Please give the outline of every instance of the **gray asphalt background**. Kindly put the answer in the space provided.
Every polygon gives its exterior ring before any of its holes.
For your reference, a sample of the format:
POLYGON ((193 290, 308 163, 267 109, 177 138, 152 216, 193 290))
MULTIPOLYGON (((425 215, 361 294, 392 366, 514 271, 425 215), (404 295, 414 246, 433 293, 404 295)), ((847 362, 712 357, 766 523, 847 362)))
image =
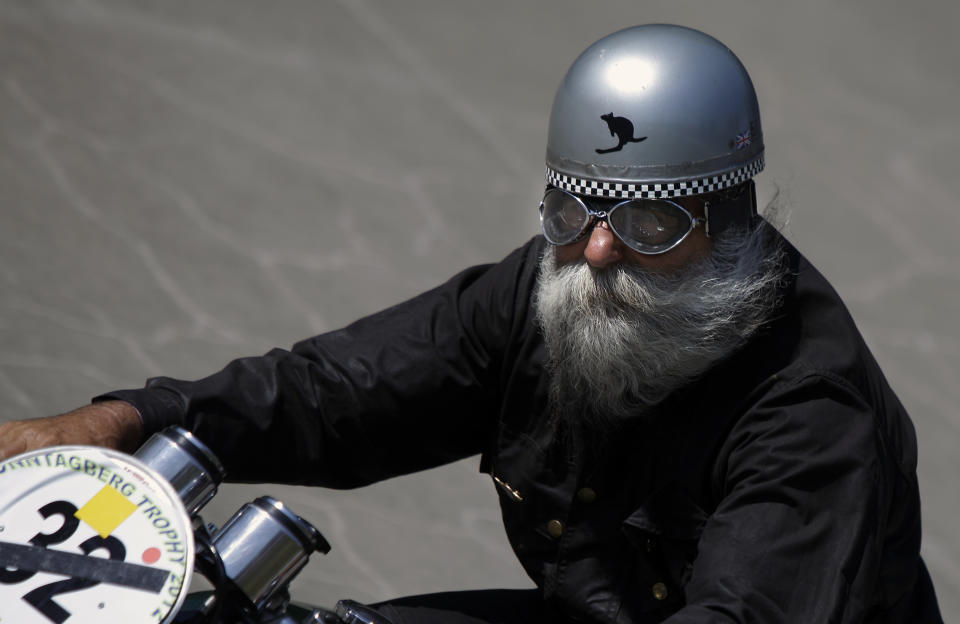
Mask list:
MULTIPOLYGON (((763 114, 768 167, 758 180, 763 200, 779 189, 792 211, 788 235, 836 285, 915 422, 919 440, 926 555, 947 621, 960 617, 960 549, 955 534, 960 466, 960 353, 958 267, 960 215, 955 195, 960 129, 958 73, 960 4, 944 1, 673 2, 499 2, 349 0, 164 2, 2 0, 0 9, 0 419, 64 412, 106 389, 140 386, 147 376, 200 377, 241 355, 255 354, 337 326, 427 289, 467 265, 497 260, 536 231, 536 204, 542 188, 546 121, 554 89, 574 56, 593 40, 622 26, 665 20, 703 29, 730 45, 753 75, 763 114)), ((270 492, 320 527, 334 545, 333 554, 313 561, 294 586, 298 598, 325 604, 347 595, 363 600, 448 589, 530 585, 505 543, 493 489, 472 460, 351 493, 275 486, 228 486, 205 515, 220 523, 243 502, 270 492)))

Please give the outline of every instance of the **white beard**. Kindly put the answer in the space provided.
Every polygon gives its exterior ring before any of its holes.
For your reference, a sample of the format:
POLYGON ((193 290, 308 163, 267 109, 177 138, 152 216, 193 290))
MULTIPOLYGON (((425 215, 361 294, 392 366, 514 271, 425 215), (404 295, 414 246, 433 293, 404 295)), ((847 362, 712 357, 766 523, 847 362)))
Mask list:
POLYGON ((762 227, 752 232, 737 231, 717 238, 707 259, 675 274, 656 274, 625 262, 600 271, 582 261, 558 267, 553 246, 548 246, 541 263, 536 299, 537 320, 543 332, 548 353, 551 409, 556 417, 603 426, 646 411, 674 391, 692 381, 743 345, 769 318, 777 303, 777 286, 786 275, 783 254, 770 227, 762 227))

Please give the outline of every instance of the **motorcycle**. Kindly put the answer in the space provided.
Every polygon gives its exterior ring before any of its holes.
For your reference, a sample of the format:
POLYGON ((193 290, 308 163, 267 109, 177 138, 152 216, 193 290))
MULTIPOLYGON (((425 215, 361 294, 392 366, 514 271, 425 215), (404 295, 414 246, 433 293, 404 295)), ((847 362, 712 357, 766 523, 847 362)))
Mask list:
POLYGON ((90 446, 59 446, 26 453, 0 463, 0 624, 119 622, 137 624, 392 624, 389 620, 364 604, 342 599, 332 610, 291 602, 288 586, 314 553, 326 554, 331 547, 319 530, 276 499, 265 495, 245 504, 221 528, 204 521, 199 512, 215 495, 226 474, 221 464, 207 446, 183 428, 172 427, 154 435, 132 455, 90 446), (212 590, 189 592, 194 573, 206 578, 212 590))

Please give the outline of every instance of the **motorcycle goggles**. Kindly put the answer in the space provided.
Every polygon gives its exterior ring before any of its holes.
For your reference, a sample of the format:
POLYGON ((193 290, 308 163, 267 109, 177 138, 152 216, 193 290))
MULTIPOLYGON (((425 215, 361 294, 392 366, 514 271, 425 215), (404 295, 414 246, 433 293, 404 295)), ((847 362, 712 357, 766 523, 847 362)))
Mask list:
POLYGON ((547 241, 555 245, 568 245, 584 238, 598 221, 605 221, 616 236, 631 249, 641 254, 654 255, 665 253, 678 245, 698 226, 706 223, 706 219, 694 216, 678 203, 667 199, 627 199, 604 209, 589 205, 587 199, 558 188, 548 186, 539 207, 541 227, 547 241))

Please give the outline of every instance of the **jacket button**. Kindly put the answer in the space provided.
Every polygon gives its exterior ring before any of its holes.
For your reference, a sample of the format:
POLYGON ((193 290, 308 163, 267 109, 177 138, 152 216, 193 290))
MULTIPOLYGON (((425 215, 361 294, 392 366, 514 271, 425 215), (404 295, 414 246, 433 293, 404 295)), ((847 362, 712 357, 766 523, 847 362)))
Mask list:
POLYGON ((596 492, 592 488, 584 487, 578 491, 576 495, 578 500, 582 503, 586 503, 587 504, 592 503, 596 500, 597 496, 596 492))
POLYGON ((554 538, 559 538, 563 533, 564 529, 563 525, 560 520, 552 519, 547 524, 547 531, 550 536, 554 538))
POLYGON ((668 589, 666 585, 661 582, 656 582, 652 587, 652 594, 656 600, 663 600, 667 598, 668 594, 668 589))

